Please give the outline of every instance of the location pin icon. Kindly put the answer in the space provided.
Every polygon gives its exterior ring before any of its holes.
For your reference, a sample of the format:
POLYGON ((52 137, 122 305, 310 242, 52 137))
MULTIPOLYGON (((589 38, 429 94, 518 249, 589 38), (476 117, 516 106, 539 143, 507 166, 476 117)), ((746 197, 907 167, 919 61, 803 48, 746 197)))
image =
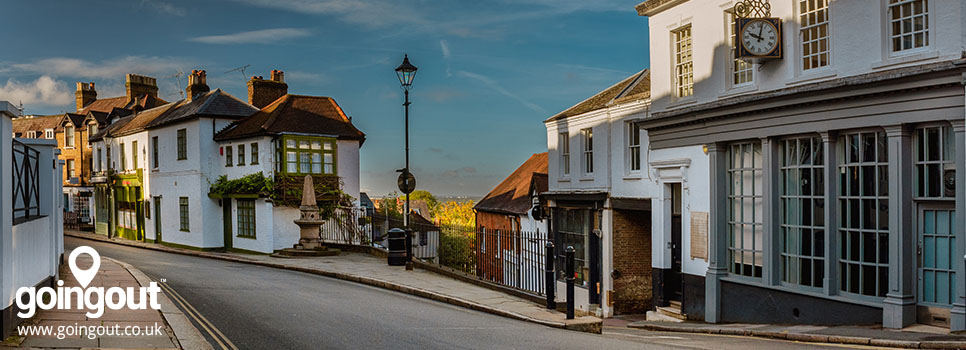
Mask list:
POLYGON ((86 288, 96 275, 100 265, 101 261, 99 254, 91 246, 81 246, 72 250, 69 256, 68 263, 73 275, 82 286, 86 288), (92 266, 86 270, 81 270, 77 265, 76 260, 81 253, 85 253, 92 257, 93 262, 92 266))

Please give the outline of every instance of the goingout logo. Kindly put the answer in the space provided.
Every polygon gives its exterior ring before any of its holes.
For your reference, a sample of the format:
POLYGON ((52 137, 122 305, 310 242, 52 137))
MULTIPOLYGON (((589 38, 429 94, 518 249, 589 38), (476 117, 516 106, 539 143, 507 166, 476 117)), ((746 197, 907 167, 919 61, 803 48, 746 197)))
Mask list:
POLYGON ((21 318, 32 318, 38 308, 45 310, 55 309, 66 310, 72 309, 72 301, 78 310, 90 310, 85 314, 91 318, 100 318, 103 314, 105 305, 112 310, 118 310, 126 306, 133 310, 147 309, 147 300, 153 310, 159 310, 158 293, 160 289, 156 282, 151 281, 148 288, 140 287, 140 302, 135 302, 135 294, 134 287, 113 287, 106 289, 102 287, 86 288, 96 275, 100 265, 100 256, 91 246, 81 246, 73 250, 69 256, 68 264, 74 276, 83 287, 63 287, 63 280, 58 280, 56 289, 49 287, 43 287, 38 290, 34 287, 20 287, 16 293, 16 304, 22 311, 17 314, 21 318), (77 267, 76 258, 84 252, 93 258, 93 264, 88 270, 82 270, 77 267))

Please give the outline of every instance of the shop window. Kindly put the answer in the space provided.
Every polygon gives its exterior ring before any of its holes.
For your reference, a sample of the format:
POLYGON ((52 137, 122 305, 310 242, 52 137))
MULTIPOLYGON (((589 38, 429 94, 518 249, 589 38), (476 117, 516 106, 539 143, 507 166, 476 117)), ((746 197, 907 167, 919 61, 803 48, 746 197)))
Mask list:
POLYGON ((916 129, 915 152, 915 170, 914 174, 915 196, 922 199, 955 199, 955 147, 952 129, 948 127, 937 126, 916 129))
POLYGON ((728 173, 729 181, 728 252, 729 272, 738 275, 753 277, 761 277, 763 260, 763 208, 762 187, 763 181, 761 144, 757 142, 735 144, 731 146, 729 152, 729 166, 728 173))
POLYGON ((839 251, 839 286, 842 291, 867 296, 882 297, 886 295, 888 283, 889 243, 889 228, 888 157, 886 139, 884 132, 862 132, 843 135, 839 140, 838 152, 839 166, 839 236, 838 241, 839 251))
POLYGON ((788 283, 821 288, 824 284, 825 258, 825 199, 824 150, 822 140, 818 138, 799 138, 782 141, 780 154, 781 222, 780 232, 781 270, 781 281, 788 283))

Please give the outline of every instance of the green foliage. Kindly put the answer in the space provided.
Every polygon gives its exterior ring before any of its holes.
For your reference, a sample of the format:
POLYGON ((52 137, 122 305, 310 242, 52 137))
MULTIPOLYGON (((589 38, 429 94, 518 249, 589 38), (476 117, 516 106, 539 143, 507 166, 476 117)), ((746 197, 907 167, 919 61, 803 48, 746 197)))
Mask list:
POLYGON ((268 198, 273 192, 275 187, 274 182, 271 178, 265 177, 262 172, 258 172, 233 180, 229 180, 226 175, 220 176, 216 182, 211 187, 210 193, 222 196, 237 194, 253 194, 268 198))
POLYGON ((430 212, 430 217, 436 217, 440 204, 436 197, 428 191, 424 190, 416 190, 410 194, 411 201, 421 200, 427 203, 427 206, 430 212))
POLYGON ((446 266, 466 273, 475 274, 476 265, 475 232, 473 228, 459 228, 451 226, 442 226, 440 233, 439 261, 440 265, 446 266))
POLYGON ((476 204, 472 201, 468 201, 460 202, 452 201, 440 204, 436 217, 440 223, 454 225, 458 225, 471 227, 475 227, 475 212, 472 207, 476 204))

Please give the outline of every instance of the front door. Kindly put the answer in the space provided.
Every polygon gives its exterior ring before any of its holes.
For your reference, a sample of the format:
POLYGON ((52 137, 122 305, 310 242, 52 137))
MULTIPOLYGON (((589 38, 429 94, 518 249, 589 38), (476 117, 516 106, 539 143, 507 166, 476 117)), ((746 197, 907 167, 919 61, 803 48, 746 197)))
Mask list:
POLYGON ((671 255, 671 269, 666 286, 668 299, 674 301, 682 301, 682 286, 683 282, 682 269, 682 225, 681 198, 682 192, 680 183, 671 184, 671 211, 670 215, 671 229, 671 237, 670 241, 671 255))
POLYGON ((232 242, 233 238, 232 233, 232 212, 231 208, 232 202, 231 198, 224 198, 222 201, 223 214, 224 230, 224 248, 227 250, 232 248, 232 242))
POLYGON ((154 197, 154 217, 156 237, 156 243, 162 243, 162 232, 161 209, 161 197, 154 197))
POLYGON ((956 279, 954 268, 956 240, 954 230, 954 224, 955 212, 952 204, 922 204, 918 213, 917 243, 918 277, 918 300, 917 317, 919 323, 949 327, 949 312, 957 292, 956 279))

